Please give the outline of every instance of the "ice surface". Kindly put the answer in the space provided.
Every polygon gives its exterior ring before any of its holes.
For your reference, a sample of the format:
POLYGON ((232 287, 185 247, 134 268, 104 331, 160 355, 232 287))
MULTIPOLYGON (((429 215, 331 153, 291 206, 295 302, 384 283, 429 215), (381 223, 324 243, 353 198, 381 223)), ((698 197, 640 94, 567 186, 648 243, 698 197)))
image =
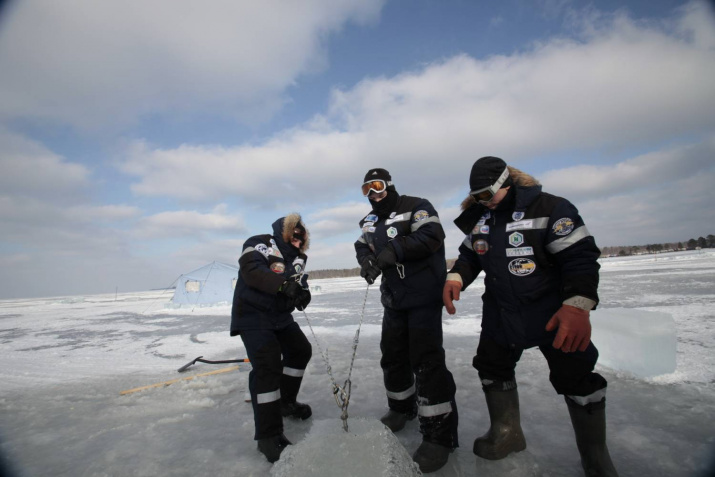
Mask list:
MULTIPOLYGON (((246 357, 240 338, 229 336, 230 306, 197 309, 164 309, 170 293, 152 292, 0 301, 0 452, 15 464, 17 477, 102 477, 157 476, 266 477, 273 467, 255 448, 252 405, 244 402, 249 372, 228 372, 120 396, 120 391, 226 367, 196 363, 186 375, 177 373, 178 368, 200 355, 213 361, 246 357)), ((597 369, 608 381, 607 415, 609 451, 621 476, 676 477, 713 476, 715 396, 715 251, 701 251, 602 260, 599 294, 603 313, 614 308, 667 313, 674 318, 677 340, 676 371, 646 379, 599 364, 597 369)), ((446 361, 457 385, 460 445, 434 477, 493 476, 573 477, 583 475, 565 403, 550 386, 548 366, 538 350, 525 350, 516 371, 527 450, 500 461, 481 460, 472 453, 472 442, 489 428, 489 418, 478 376, 471 364, 479 338, 483 285, 480 279, 461 295, 456 315, 443 315, 446 361)), ((360 277, 310 281, 321 286, 307 310, 323 350, 328 350, 333 373, 338 383, 346 379, 352 353, 352 339, 361 314, 367 284, 360 277)), ((354 431, 360 418, 376 424, 387 407, 380 365, 379 328, 383 311, 376 287, 370 287, 354 368, 348 423, 354 431)), ((313 417, 305 421, 285 419, 285 435, 299 448, 325 422, 338 435, 343 432, 325 366, 302 314, 294 315, 313 345, 313 357, 307 369, 298 399, 313 406, 313 417)), ((422 441, 416 419, 394 436, 408 455, 413 453, 422 441)), ((350 443, 350 453, 368 453, 370 444, 350 443)), ((334 451, 338 436, 321 442, 334 451)), ((607 342, 597 336, 597 346, 603 350, 607 342)))
POLYGON ((596 309, 590 314, 593 328, 592 339, 599 351, 599 363, 610 368, 631 373, 636 376, 647 378, 674 372, 676 368, 676 328, 672 315, 661 311, 648 311, 636 309, 617 308, 596 309))
POLYGON ((362 419, 348 419, 349 428, 348 432, 343 431, 342 421, 338 419, 315 420, 307 436, 295 445, 287 447, 271 471, 272 477, 329 477, 340 476, 363 477, 406 477, 422 475, 417 465, 393 433, 378 420, 362 419))

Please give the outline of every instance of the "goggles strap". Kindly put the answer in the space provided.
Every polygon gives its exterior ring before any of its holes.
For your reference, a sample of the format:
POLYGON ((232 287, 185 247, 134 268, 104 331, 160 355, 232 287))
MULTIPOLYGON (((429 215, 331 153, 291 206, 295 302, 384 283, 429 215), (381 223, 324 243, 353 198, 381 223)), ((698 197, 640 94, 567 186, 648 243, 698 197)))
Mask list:
POLYGON ((489 191, 493 197, 496 193, 502 186, 509 176, 509 171, 507 166, 495 183, 490 186, 476 191, 470 192, 471 195, 476 196, 480 193, 485 191, 489 191))

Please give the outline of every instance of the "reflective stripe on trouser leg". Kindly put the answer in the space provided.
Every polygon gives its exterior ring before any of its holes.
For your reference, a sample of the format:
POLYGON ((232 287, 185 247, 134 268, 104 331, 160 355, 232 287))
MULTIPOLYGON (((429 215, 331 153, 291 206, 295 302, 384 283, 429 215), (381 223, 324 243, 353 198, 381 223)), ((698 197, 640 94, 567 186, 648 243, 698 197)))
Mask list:
POLYGON ((258 439, 275 436, 283 432, 283 423, 280 408, 282 367, 280 346, 274 332, 270 330, 243 330, 240 335, 252 366, 249 376, 249 389, 251 393, 254 416, 255 432, 254 439, 258 439))
POLYGON ((281 347, 282 358, 282 374, 280 384, 282 399, 283 402, 290 403, 295 402, 297 398, 306 368, 312 356, 312 348, 309 342, 297 323, 294 322, 286 328, 277 333, 277 337, 281 347))
POLYGON ((442 327, 441 323, 442 305, 425 307, 409 310, 408 317, 410 363, 415 376, 420 430, 426 440, 450 448, 458 448, 458 413, 455 399, 456 387, 452 374, 446 367, 445 354, 442 343, 442 327))
POLYGON ((603 388, 587 396, 583 396, 567 395, 566 397, 581 406, 586 406, 590 404, 600 403, 605 400, 606 394, 606 388, 603 388))
POLYGON ((385 309, 383 317, 380 346, 382 353, 380 364, 383 371, 383 377, 389 409, 398 412, 412 416, 416 415, 416 390, 414 376, 409 358, 409 336, 407 324, 407 313, 393 310, 385 309))
POLYGON ((606 393, 607 381, 599 374, 594 371, 598 356, 598 351, 591 341, 586 350, 567 353, 549 346, 540 346, 539 349, 547 360, 550 371, 549 379, 557 393, 567 396, 572 402, 581 406, 590 406, 604 401, 606 393))

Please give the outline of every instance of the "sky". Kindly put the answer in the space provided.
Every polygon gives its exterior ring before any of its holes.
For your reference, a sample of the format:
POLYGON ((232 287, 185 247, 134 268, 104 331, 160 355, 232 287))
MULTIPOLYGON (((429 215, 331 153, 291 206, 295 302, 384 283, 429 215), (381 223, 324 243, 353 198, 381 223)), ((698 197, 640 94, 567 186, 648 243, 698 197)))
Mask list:
POLYGON ((312 236, 307 270, 356 267, 353 245, 359 234, 358 222, 370 209, 359 188, 368 168, 388 168, 400 193, 428 198, 438 210, 446 232, 447 257, 456 257, 462 235, 452 223, 468 190, 469 169, 477 158, 493 154, 540 179, 546 191, 573 201, 600 246, 677 242, 715 233, 715 160, 715 18, 711 2, 654 0, 589 2, 578 0, 507 0, 500 2, 453 0, 324 0, 247 2, 170 0, 112 2, 15 0, 0 4, 0 299, 144 290, 171 286, 180 274, 214 261, 236 264, 243 243, 249 236, 271 232, 271 222, 291 212, 301 213, 312 236))

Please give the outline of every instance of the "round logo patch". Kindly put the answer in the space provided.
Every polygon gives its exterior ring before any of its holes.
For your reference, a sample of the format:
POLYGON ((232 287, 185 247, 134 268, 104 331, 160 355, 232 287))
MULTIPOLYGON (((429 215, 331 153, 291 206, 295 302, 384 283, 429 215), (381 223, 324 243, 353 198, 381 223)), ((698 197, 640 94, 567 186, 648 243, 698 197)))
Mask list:
POLYGON ((424 210, 420 210, 414 214, 413 219, 416 222, 418 222, 426 219, 430 217, 428 212, 424 210))
POLYGON ((568 218, 562 218, 555 222, 552 228, 555 235, 564 236, 569 234, 573 231, 574 227, 574 223, 572 219, 568 218))
POLYGON ((530 274, 534 272, 536 265, 534 261, 530 259, 523 258, 519 258, 511 261, 508 266, 509 272, 517 276, 525 276, 530 274))
POLYGON ((486 240, 481 239, 474 242, 473 247, 476 253, 480 255, 484 255, 488 250, 489 246, 486 240))
POLYGON ((283 273, 285 270, 285 264, 281 262, 274 262, 274 263, 270 265, 270 268, 273 272, 278 273, 283 273))

